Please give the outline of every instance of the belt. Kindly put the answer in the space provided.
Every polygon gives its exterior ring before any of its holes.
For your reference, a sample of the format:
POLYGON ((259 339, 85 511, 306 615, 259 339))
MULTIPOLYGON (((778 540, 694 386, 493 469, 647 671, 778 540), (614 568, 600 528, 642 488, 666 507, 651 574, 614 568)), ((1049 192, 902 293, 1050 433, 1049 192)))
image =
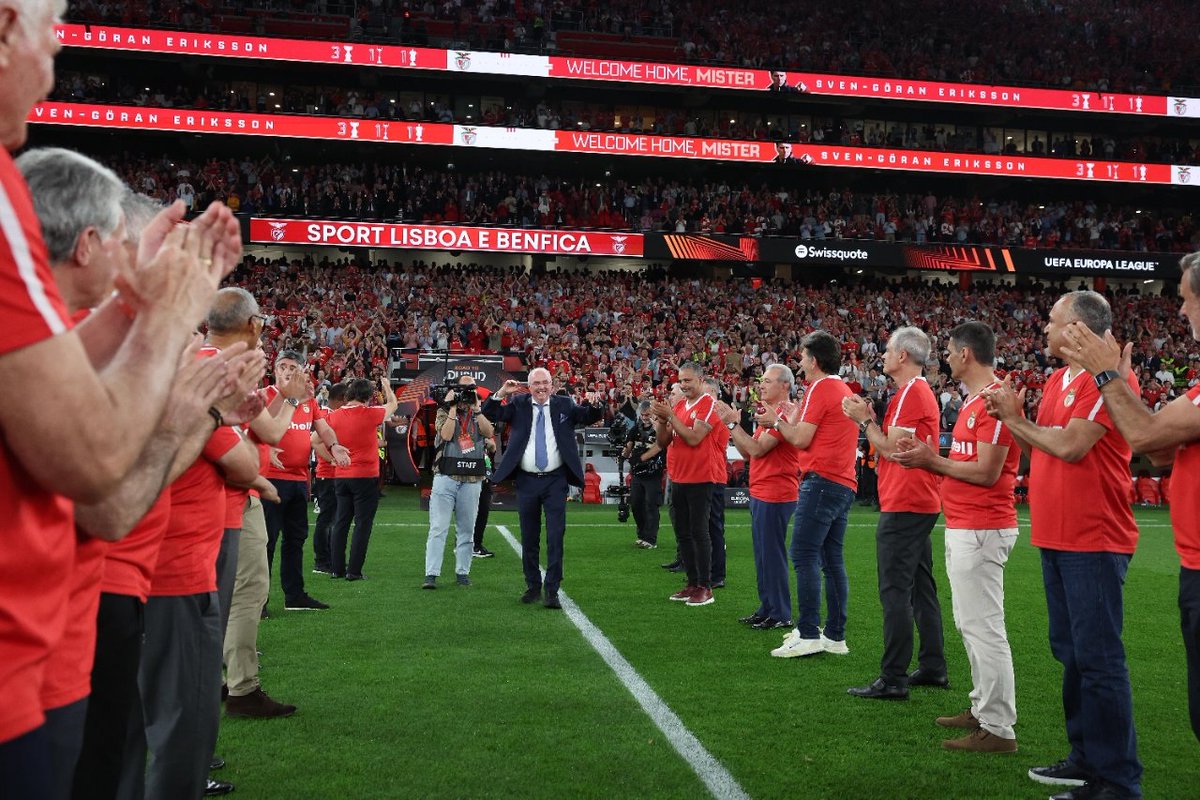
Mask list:
POLYGON ((542 472, 523 471, 525 475, 542 478, 558 474, 562 467, 542 472))

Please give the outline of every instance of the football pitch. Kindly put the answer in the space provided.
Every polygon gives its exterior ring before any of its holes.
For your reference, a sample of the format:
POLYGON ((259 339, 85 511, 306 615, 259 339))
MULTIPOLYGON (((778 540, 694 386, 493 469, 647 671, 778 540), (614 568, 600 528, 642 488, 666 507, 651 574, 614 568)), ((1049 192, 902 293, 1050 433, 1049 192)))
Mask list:
MULTIPOLYGON (((1007 621, 1017 677, 1018 754, 986 755, 944 751, 940 741, 955 735, 932 721, 968 708, 969 666, 951 617, 940 524, 934 534, 934 560, 943 610, 951 689, 915 688, 908 702, 863 701, 845 692, 877 677, 882 644, 874 548, 875 512, 855 506, 845 542, 850 591, 847 656, 769 657, 785 631, 759 632, 736 622, 757 607, 748 511, 727 511, 728 584, 706 608, 667 601, 682 579, 659 568, 674 555, 674 540, 664 508, 659 550, 636 549, 633 522, 617 523, 615 506, 569 506, 563 591, 627 663, 631 674, 670 710, 694 745, 687 761, 567 614, 517 602, 524 588, 519 558, 497 526, 520 538, 515 512, 492 512, 485 543, 497 557, 473 562, 470 588, 454 585, 453 555, 448 547, 438 590, 421 591, 428 515, 419 510, 416 490, 389 487, 379 509, 363 582, 349 583, 306 572, 307 591, 333 608, 324 612, 284 612, 277 579, 272 587, 271 616, 260 628, 263 686, 276 699, 300 706, 293 718, 270 720, 223 719, 217 753, 229 763, 217 776, 236 784, 239 798, 693 798, 712 796, 713 774, 727 776, 716 796, 766 798, 1045 798, 1054 792, 1026 778, 1028 767, 1055 762, 1067 754, 1060 699, 1060 669, 1049 653, 1039 556, 1028 540, 1027 514, 1007 569, 1007 621), (713 758, 698 771, 691 766, 697 753, 713 758)), ((1142 538, 1127 579, 1125 632, 1146 798, 1200 798, 1197 743, 1187 721, 1185 668, 1177 610, 1178 568, 1167 512, 1138 509, 1142 538)))

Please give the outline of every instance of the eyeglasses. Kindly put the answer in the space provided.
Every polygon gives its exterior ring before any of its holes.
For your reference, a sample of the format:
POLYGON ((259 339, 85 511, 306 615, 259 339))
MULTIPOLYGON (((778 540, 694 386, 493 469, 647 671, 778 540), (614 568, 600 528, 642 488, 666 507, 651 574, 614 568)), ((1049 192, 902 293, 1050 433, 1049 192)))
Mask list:
POLYGON ((260 327, 264 327, 267 320, 266 316, 259 314, 252 314, 249 318, 249 323, 252 324, 258 319, 260 327))

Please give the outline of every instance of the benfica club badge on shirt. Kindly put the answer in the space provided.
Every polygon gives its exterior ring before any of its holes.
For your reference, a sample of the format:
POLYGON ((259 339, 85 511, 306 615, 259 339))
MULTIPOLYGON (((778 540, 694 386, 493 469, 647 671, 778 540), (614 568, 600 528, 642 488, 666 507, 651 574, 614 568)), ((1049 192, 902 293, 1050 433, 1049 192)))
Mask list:
POLYGON ((976 422, 976 414, 973 410, 966 422, 968 429, 974 429, 976 422))
POLYGON ((1075 389, 1071 389, 1065 396, 1063 401, 1064 407, 1071 407, 1075 401, 1076 391, 1075 389))

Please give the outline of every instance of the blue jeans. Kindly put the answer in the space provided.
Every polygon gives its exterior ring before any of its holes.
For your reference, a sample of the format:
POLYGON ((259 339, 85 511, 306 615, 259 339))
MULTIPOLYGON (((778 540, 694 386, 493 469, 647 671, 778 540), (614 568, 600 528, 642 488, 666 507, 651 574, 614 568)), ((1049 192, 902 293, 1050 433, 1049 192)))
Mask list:
POLYGON ((1141 797, 1142 766, 1137 757, 1130 682, 1121 635, 1123 623, 1123 586, 1131 555, 1103 552, 1068 552, 1045 549, 1041 551, 1049 621, 1049 642, 1054 657, 1063 665, 1062 694, 1068 740, 1072 748, 1068 760, 1098 778, 1116 785, 1132 796, 1141 797))
POLYGON ((796 502, 768 502, 751 497, 749 503, 751 517, 753 549, 760 605, 756 613, 780 621, 789 621, 791 617, 791 603, 786 546, 788 525, 795 510, 796 502))
POLYGON ((438 474, 434 476, 430 502, 430 524, 426 547, 425 575, 440 576, 451 515, 454 514, 456 530, 455 549, 455 572, 459 575, 466 575, 470 572, 476 515, 478 511, 482 481, 464 482, 452 476, 438 474))
POLYGON ((801 481, 796 509, 791 554, 797 578, 798 618, 797 628, 802 638, 815 639, 820 637, 820 604, 822 572, 825 580, 826 616, 824 635, 831 640, 844 640, 847 616, 848 580, 845 568, 843 549, 849 510, 855 496, 854 490, 810 472, 801 481))

